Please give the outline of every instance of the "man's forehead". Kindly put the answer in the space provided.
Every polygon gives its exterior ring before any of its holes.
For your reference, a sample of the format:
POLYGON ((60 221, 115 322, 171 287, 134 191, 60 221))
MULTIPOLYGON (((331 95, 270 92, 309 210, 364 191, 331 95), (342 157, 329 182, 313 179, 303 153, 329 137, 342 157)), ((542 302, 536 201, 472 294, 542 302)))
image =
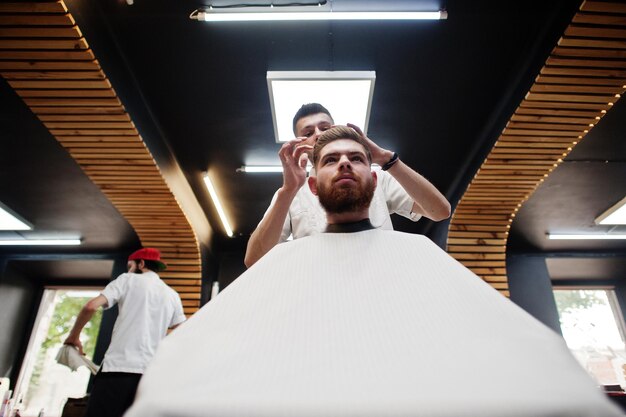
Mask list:
POLYGON ((366 155, 366 152, 364 146, 356 141, 351 139, 337 139, 327 144, 321 149, 320 154, 321 157, 330 153, 353 153, 357 152, 366 155))
POLYGON ((324 113, 318 113, 305 116, 298 120, 295 126, 300 129, 312 126, 315 126, 321 123, 326 123, 333 124, 333 120, 328 114, 324 113))

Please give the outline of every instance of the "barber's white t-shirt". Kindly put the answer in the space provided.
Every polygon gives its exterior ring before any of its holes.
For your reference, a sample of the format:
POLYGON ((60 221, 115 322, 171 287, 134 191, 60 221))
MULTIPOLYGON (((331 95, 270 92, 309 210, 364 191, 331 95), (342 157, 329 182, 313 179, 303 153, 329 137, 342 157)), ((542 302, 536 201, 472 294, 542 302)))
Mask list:
MULTIPOLYGON (((393 230, 390 214, 398 214, 415 222, 420 219, 421 215, 412 212, 413 200, 397 181, 385 171, 377 170, 377 186, 369 210, 369 217, 373 226, 381 230, 393 230)), ((281 233, 280 242, 286 241, 291 234, 296 239, 325 231, 327 224, 326 214, 317 197, 310 190, 306 182, 298 192, 292 202, 281 233)), ((276 192, 269 207, 271 208, 277 197, 276 192)))
POLYGON ((108 300, 107 309, 117 304, 119 312, 113 331, 111 342, 103 361, 102 372, 110 372, 143 373, 148 363, 152 358, 160 341, 167 335, 167 329, 181 323, 186 320, 179 294, 164 283, 155 272, 148 272, 143 274, 125 273, 107 285, 101 294, 108 300))

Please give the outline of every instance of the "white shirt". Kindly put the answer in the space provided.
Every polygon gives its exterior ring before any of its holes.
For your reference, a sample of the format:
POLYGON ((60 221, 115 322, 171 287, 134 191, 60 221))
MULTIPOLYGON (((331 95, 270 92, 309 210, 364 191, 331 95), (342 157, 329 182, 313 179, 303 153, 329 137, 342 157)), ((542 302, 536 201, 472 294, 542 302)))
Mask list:
POLYGON ((486 417, 623 416, 622 412, 605 397, 571 354, 563 338, 507 299, 424 236, 390 231, 371 230, 354 233, 321 233, 276 246, 164 341, 140 382, 137 399, 125 417, 243 417, 368 417, 391 416, 433 417, 486 417))
MULTIPOLYGON (((383 230, 393 230, 390 214, 395 213, 407 218, 415 222, 420 219, 421 215, 412 212, 413 200, 393 177, 385 171, 377 170, 377 186, 369 210, 370 221, 374 227, 383 230)), ((282 230, 279 242, 285 242, 291 234, 296 239, 322 232, 326 229, 327 223, 326 214, 317 197, 310 190, 306 182, 297 193, 291 205, 282 230)), ((269 208, 274 204, 278 194, 275 193, 269 208)))
POLYGON ((155 272, 148 272, 143 274, 127 273, 121 274, 118 278, 108 284, 101 294, 108 300, 106 308, 110 308, 118 303, 119 313, 113 331, 110 345, 105 355, 102 366, 102 372, 143 373, 148 363, 152 358, 160 341, 167 335, 167 329, 185 321, 185 316, 179 294, 165 284, 155 272))

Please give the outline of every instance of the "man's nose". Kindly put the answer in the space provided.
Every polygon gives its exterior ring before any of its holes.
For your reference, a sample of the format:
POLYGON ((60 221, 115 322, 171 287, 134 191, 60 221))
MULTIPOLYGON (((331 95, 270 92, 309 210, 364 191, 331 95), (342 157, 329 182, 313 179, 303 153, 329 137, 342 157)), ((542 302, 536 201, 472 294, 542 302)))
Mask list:
POLYGON ((314 135, 315 135, 317 139, 318 138, 325 132, 317 127, 315 127, 314 135))
POLYGON ((341 169, 345 169, 347 168, 351 169, 351 163, 349 157, 346 155, 342 155, 339 160, 339 166, 341 169))

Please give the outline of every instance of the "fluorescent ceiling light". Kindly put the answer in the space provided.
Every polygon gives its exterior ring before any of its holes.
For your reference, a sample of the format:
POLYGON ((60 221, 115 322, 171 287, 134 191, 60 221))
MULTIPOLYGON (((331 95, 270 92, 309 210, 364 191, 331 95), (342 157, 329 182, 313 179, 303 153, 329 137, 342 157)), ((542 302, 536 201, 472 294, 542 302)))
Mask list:
POLYGON ((293 117, 303 104, 310 103, 320 103, 329 110, 336 124, 344 125, 349 122, 359 126, 366 134, 368 125, 375 80, 375 71, 267 71, 267 79, 276 141, 280 143, 294 139, 292 124, 293 117))
MULTIPOLYGON (((252 173, 282 173, 283 171, 282 165, 265 165, 251 166, 245 165, 237 169, 237 172, 252 173)), ((312 166, 307 164, 306 170, 310 173, 312 166)))
POLYGON ((595 224, 610 225, 626 225, 626 197, 620 201, 595 219, 595 224))
POLYGON ((21 219, 9 209, 1 204, 0 205, 0 230, 31 230, 32 226, 25 221, 21 219))
POLYGON ((548 239, 553 240, 619 240, 626 239, 626 234, 548 234, 548 239))
POLYGON ((279 11, 263 12, 227 12, 205 11, 198 11, 196 14, 192 13, 191 18, 201 21, 216 22, 251 21, 298 21, 305 20, 309 21, 332 20, 438 20, 447 19, 447 11, 423 12, 336 12, 331 11, 323 12, 283 12, 279 11))
MULTIPOLYGON (((244 165, 237 169, 236 172, 249 173, 282 173, 283 171, 282 165, 260 165, 254 166, 244 165)), ((374 170, 380 170, 380 166, 376 164, 372 164, 371 167, 374 170)), ((306 169, 309 173, 313 167, 311 165, 307 165, 306 169)))
POLYGON ((82 240, 78 239, 0 239, 0 246, 73 246, 80 245, 82 240))
POLYGON ((214 205, 217 211, 224 228, 227 236, 231 237, 233 236, 233 232, 225 213, 223 209, 216 191, 207 173, 204 176, 204 181, 206 186, 208 190, 214 205))
POLYGON ((237 169, 237 172, 252 173, 282 173, 283 171, 282 165, 266 166, 247 166, 245 165, 237 169))

